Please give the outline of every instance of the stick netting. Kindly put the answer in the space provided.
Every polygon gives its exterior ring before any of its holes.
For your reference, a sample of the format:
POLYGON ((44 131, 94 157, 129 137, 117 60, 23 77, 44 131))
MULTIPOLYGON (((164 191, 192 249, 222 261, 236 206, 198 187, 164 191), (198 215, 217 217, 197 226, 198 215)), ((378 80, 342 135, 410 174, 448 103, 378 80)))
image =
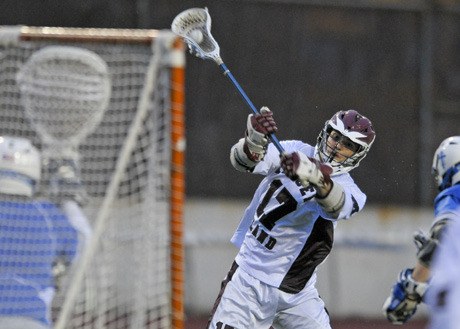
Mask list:
MULTIPOLYGON (((36 52, 48 46, 64 46, 79 47, 94 52, 107 64, 111 85, 111 93, 109 103, 100 122, 77 146, 80 175, 86 194, 87 202, 83 209, 94 229, 99 216, 103 220, 97 241, 93 241, 91 252, 84 254, 90 257, 78 287, 78 292, 70 305, 70 312, 64 328, 103 328, 112 329, 171 328, 171 312, 170 210, 171 134, 171 90, 169 57, 171 52, 167 38, 161 38, 161 33, 149 43, 137 43, 124 36, 128 41, 107 42, 98 39, 86 41, 70 40, 15 40, 9 36, 5 38, 0 32, 0 134, 27 137, 41 150, 45 147, 44 141, 25 112, 17 79, 17 73, 36 52), (134 140, 121 169, 119 180, 113 189, 114 195, 105 214, 100 214, 101 206, 108 194, 115 172, 122 161, 120 155, 130 133, 134 140), (144 112, 137 126, 133 126, 133 121, 140 110, 144 112), (151 63, 155 77, 147 77, 151 63)), ((81 263, 77 263, 60 282, 58 293, 53 302, 52 316, 56 323, 66 299, 73 277, 81 263)), ((56 111, 56 100, 67 95, 59 94, 60 88, 54 88, 57 94, 40 97, 40 108, 51 108, 56 111), (47 96, 50 103, 46 104, 47 96)), ((79 119, 69 114, 67 119, 61 115, 55 124, 71 128, 73 121, 79 119)), ((40 186, 40 195, 45 197, 50 195, 49 179, 45 176, 40 186)), ((54 121, 50 118, 46 123, 52 126, 54 121)))

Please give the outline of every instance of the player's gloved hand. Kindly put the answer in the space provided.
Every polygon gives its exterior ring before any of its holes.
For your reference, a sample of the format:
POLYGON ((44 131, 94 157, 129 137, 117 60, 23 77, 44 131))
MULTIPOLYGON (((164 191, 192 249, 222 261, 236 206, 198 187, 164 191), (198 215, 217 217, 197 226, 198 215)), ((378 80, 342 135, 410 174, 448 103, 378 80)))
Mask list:
MULTIPOLYGON (((273 112, 267 107, 262 107, 258 114, 250 114, 247 118, 251 121, 248 124, 248 133, 249 137, 253 139, 253 137, 259 136, 262 138, 267 135, 271 133, 275 133, 278 129, 275 121, 273 117, 273 112)), ((265 139, 264 139, 265 144, 269 142, 265 139)))
POLYGON ((413 269, 405 269, 400 272, 398 280, 392 289, 391 295, 388 297, 383 306, 383 311, 389 321, 394 324, 402 324, 408 321, 416 311, 417 307, 422 301, 423 295, 428 287, 428 283, 418 282, 412 278, 413 269))
POLYGON ((307 157, 306 154, 295 152, 290 154, 286 153, 282 153, 280 164, 286 176, 295 181, 298 179, 303 186, 313 185, 320 187, 324 186, 327 183, 331 183, 330 175, 332 172, 332 168, 325 164, 321 163, 316 159, 307 157))
POLYGON ((273 112, 266 107, 262 107, 259 114, 249 114, 247 122, 247 127, 245 140, 247 148, 247 154, 250 159, 257 162, 262 160, 265 154, 267 146, 269 142, 267 135, 271 133, 275 133, 278 129, 275 121, 273 117, 273 112))
POLYGON ((49 187, 50 197, 60 204, 66 200, 73 200, 81 206, 85 205, 89 200, 81 179, 79 163, 73 159, 48 159, 46 167, 49 175, 49 187))

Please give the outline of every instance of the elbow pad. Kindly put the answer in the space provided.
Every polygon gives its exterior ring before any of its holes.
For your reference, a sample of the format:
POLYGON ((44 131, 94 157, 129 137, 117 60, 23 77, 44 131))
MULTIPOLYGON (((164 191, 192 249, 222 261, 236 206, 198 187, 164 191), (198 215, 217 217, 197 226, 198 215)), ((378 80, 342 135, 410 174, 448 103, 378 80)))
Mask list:
POLYGON ((332 187, 328 195, 322 198, 316 197, 318 204, 329 214, 333 217, 337 218, 345 203, 345 195, 343 187, 339 184, 333 182, 332 187))
POLYGON ((418 241, 418 247, 419 249, 417 253, 417 259, 426 267, 430 268, 433 255, 442 237, 442 235, 449 221, 448 219, 443 219, 438 221, 431 227, 430 232, 430 236, 424 239, 424 240, 421 244, 419 235, 414 236, 414 240, 416 240, 416 245, 418 241))
POLYGON ((245 151, 245 138, 241 138, 231 149, 230 155, 230 159, 233 166, 236 170, 243 172, 251 172, 258 162, 251 160, 248 156, 245 151))

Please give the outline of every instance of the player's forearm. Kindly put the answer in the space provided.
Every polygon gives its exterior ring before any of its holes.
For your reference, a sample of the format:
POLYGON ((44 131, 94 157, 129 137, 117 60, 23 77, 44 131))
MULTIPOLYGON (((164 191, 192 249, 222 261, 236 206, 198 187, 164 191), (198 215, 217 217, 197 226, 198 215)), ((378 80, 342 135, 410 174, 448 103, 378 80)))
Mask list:
POLYGON ((420 282, 428 282, 429 278, 430 280, 431 273, 430 269, 419 262, 417 262, 417 263, 414 267, 414 269, 412 273, 412 277, 415 281, 420 282))

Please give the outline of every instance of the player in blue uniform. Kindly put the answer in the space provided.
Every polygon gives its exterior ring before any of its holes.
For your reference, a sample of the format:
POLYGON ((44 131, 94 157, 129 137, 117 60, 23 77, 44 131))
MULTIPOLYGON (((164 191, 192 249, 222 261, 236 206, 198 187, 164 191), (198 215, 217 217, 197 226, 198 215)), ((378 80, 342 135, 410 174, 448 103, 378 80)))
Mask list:
POLYGON ((55 291, 53 268, 56 264, 70 265, 78 253, 78 231, 88 229, 86 220, 75 204, 70 201, 63 204, 64 211, 54 203, 34 197, 41 173, 40 154, 28 139, 0 135, 0 329, 47 329, 51 327, 51 304, 55 291), (72 225, 69 217, 73 213, 72 225))
MULTIPOLYGON (((435 253, 432 265, 432 270, 433 276, 428 290, 424 299, 431 311, 430 321, 428 329, 458 329, 460 326, 460 241, 460 220, 456 220, 451 223, 444 234, 442 242, 435 253)), ((456 205, 457 203, 457 219, 460 218, 460 193, 457 187, 456 205)))
POLYGON ((366 155, 375 139, 375 134, 371 122, 355 110, 339 111, 326 123, 318 138, 316 146, 295 140, 281 142, 285 152, 281 157, 276 148, 268 143, 267 134, 278 131, 271 111, 264 107, 258 115, 249 115, 245 137, 241 139, 232 147, 230 157, 232 164, 237 170, 265 176, 256 191, 232 239, 233 243, 239 248, 239 252, 223 284, 208 325, 208 329, 255 328, 297 328, 308 329, 330 328, 329 317, 315 287, 316 268, 327 256, 332 248, 334 228, 338 220, 344 220, 362 209, 367 198, 354 182, 348 172, 357 166, 366 155))
MULTIPOLYGON (((432 276, 431 266, 433 257, 440 243, 444 244, 441 238, 452 222, 460 220, 460 136, 446 138, 439 146, 434 155, 432 169, 440 193, 434 199, 434 220, 431 226, 429 236, 425 236, 422 232, 417 233, 414 238, 418 247, 417 261, 414 267, 402 270, 396 283, 393 287, 391 294, 384 303, 383 310, 389 321, 395 324, 403 324, 411 318, 424 298, 424 294, 431 285, 430 280, 432 276)), ((439 315, 439 310, 435 304, 435 294, 432 290, 440 292, 442 279, 433 276, 433 286, 429 290, 432 297, 431 302, 434 307, 433 317, 439 315)), ((433 326, 433 328, 458 328, 458 321, 454 326, 433 326)), ((455 273, 448 273, 451 278, 455 277, 455 273)))

